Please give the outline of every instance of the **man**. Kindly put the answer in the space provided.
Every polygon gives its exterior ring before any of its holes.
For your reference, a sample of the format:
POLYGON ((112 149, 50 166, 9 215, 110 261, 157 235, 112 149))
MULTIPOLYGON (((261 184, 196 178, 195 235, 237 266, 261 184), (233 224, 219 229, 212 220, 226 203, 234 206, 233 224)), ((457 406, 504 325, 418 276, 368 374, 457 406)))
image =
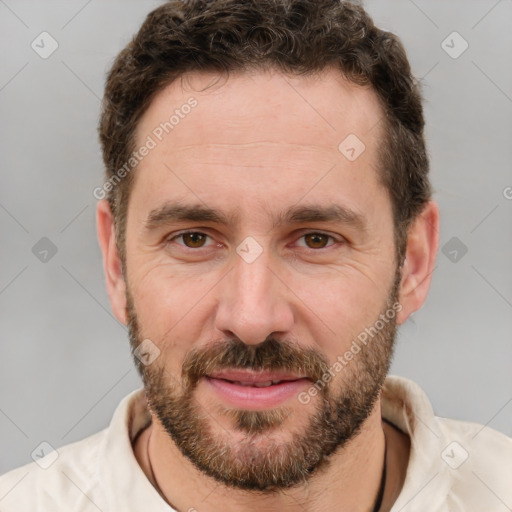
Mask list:
POLYGON ((393 34, 379 30, 360 6, 328 0, 172 1, 151 12, 134 40, 121 52, 109 73, 99 131, 107 173, 105 185, 98 189, 97 224, 109 296, 115 316, 129 327, 131 348, 145 387, 122 400, 108 429, 59 450, 59 459, 46 470, 32 464, 8 473, 0 480, 2 510, 48 510, 305 511, 498 511, 512 508, 512 441, 504 435, 480 425, 435 417, 425 394, 412 381, 388 375, 396 328, 425 302, 438 249, 439 209, 431 198, 421 99, 401 43, 393 34))

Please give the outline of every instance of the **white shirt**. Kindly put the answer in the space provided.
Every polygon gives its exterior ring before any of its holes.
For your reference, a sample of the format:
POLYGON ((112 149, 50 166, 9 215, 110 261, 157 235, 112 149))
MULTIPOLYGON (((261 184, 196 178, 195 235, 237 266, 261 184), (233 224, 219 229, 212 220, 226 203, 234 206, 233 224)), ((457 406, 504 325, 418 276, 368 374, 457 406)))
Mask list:
MULTIPOLYGON (((490 428, 478 424, 436 417, 427 396, 417 384, 403 377, 387 376, 382 395, 382 416, 408 435, 411 440, 410 458, 403 488, 391 512, 504 512, 512 509, 512 439, 490 428)), ((0 512, 130 512, 173 511, 148 480, 135 458, 132 443, 136 436, 151 420, 141 388, 129 394, 118 405, 109 427, 89 437, 47 453, 45 447, 41 447, 41 458, 0 476, 0 512)), ((190 508, 200 510, 200 504, 191 503, 190 508)))

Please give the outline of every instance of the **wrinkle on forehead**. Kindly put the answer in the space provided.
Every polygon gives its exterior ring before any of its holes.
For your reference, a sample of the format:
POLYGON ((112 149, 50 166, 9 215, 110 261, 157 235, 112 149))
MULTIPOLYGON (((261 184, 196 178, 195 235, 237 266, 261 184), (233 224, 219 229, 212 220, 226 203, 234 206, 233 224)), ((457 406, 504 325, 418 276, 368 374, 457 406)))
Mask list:
POLYGON ((297 169, 302 168, 308 169, 313 163, 316 168, 330 168, 335 164, 340 155, 336 147, 311 144, 299 144, 269 141, 252 141, 254 142, 229 144, 223 143, 199 143, 173 147, 163 151, 170 166, 175 165, 181 166, 191 164, 202 167, 219 165, 229 167, 238 167, 242 168, 275 167, 286 168, 292 166, 297 169))
POLYGON ((294 150, 309 150, 314 151, 320 148, 322 149, 333 150, 332 145, 322 144, 303 144, 287 142, 278 142, 270 140, 257 140, 241 143, 232 142, 230 143, 215 143, 215 142, 200 144, 185 144, 173 148, 173 153, 177 153, 204 147, 213 150, 217 149, 222 150, 222 149, 235 150, 256 149, 263 148, 261 149, 271 148, 278 151, 283 150, 287 151, 291 149, 294 150))

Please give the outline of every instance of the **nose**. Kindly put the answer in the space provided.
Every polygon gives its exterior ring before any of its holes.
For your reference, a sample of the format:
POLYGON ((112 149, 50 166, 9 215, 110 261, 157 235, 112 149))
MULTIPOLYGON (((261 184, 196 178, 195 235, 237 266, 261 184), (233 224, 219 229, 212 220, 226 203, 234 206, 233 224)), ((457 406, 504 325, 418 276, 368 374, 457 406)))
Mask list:
POLYGON ((234 267, 221 282, 219 305, 217 309, 215 325, 226 337, 236 337, 247 344, 258 344, 263 342, 271 335, 278 335, 282 336, 291 330, 294 322, 294 315, 293 306, 287 298, 292 295, 285 282, 271 266, 271 258, 267 249, 256 260, 249 263, 237 255, 234 256, 234 267))

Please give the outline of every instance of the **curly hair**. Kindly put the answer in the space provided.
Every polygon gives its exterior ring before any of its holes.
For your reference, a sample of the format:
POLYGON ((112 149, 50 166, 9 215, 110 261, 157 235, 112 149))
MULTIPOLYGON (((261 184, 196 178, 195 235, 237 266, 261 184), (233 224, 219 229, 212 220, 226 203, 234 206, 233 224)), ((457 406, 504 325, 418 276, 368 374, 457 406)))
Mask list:
MULTIPOLYGON (((136 125, 157 93, 188 71, 213 71, 221 74, 238 71, 272 68, 290 75, 309 75, 333 66, 348 80, 357 85, 370 86, 375 92, 385 115, 383 122, 384 134, 378 149, 378 173, 380 181, 388 191, 392 202, 397 263, 402 266, 407 240, 407 229, 431 197, 432 191, 428 176, 429 165, 423 132, 424 122, 421 93, 417 82, 414 78, 402 43, 393 33, 377 28, 362 6, 345 0, 170 0, 149 13, 138 32, 116 58, 107 77, 99 129, 107 180, 111 180, 129 159, 134 149, 136 125)), ((124 268, 127 207, 134 174, 124 172, 122 178, 104 190, 114 218, 117 248, 124 268)))

